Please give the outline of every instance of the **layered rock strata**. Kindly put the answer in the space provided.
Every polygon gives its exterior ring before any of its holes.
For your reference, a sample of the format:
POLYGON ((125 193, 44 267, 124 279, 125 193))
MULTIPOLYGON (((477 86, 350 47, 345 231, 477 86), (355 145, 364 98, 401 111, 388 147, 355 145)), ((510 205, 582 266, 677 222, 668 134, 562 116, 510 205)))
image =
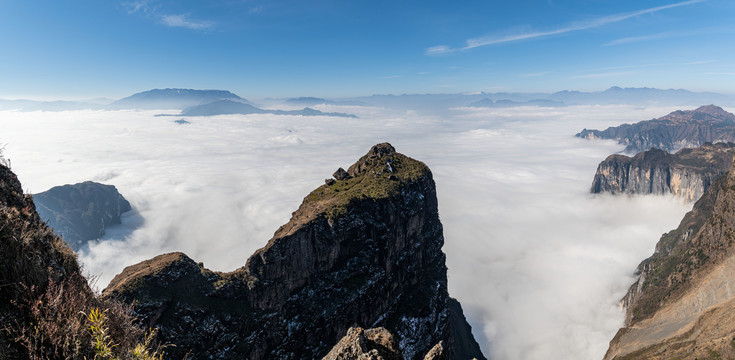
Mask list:
POLYGON ((662 236, 656 247, 655 253, 639 265, 639 279, 631 287, 623 302, 626 307, 626 323, 611 342, 605 359, 670 359, 735 358, 735 276, 735 176, 735 172, 732 167, 728 174, 721 177, 712 184, 684 218, 678 228, 662 236))
POLYGON ((673 152, 682 148, 697 147, 707 142, 735 142, 735 116, 719 107, 714 105, 706 105, 693 110, 678 110, 662 117, 633 124, 625 124, 615 127, 610 127, 603 131, 585 129, 574 136, 589 139, 613 139, 626 146, 626 151, 636 153, 655 148, 673 152))
POLYGON ((445 256, 441 250, 444 240, 438 215, 435 185, 430 171, 424 164, 398 153, 388 144, 378 144, 338 178, 310 192, 288 223, 279 228, 267 245, 253 254, 242 268, 229 273, 212 272, 181 253, 166 254, 127 268, 114 278, 102 295, 129 301, 146 325, 158 327, 161 341, 176 345, 167 351, 175 357, 187 354, 194 359, 216 358, 237 359, 313 359, 323 357, 353 327, 385 327, 393 336, 404 359, 419 359, 441 342, 450 359, 484 358, 456 301, 448 296, 445 256))
POLYGON ((592 193, 665 194, 670 193, 688 201, 697 201, 713 181, 729 170, 735 151, 735 143, 706 143, 700 147, 694 148, 682 149, 674 154, 670 154, 662 150, 652 149, 638 154, 632 157, 618 154, 611 155, 599 164, 591 188, 592 193))

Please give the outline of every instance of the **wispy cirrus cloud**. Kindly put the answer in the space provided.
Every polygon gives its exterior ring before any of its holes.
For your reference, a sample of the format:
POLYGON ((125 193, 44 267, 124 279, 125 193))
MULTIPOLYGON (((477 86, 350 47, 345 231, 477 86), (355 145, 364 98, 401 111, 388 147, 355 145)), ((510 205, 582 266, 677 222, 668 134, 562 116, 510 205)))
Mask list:
POLYGON ((520 74, 521 77, 537 77, 546 75, 550 73, 549 71, 545 71, 543 72, 528 73, 520 74))
POLYGON ((182 14, 178 15, 165 15, 161 16, 161 22, 165 25, 171 27, 181 27, 190 29, 195 30, 202 30, 211 28, 215 23, 208 21, 203 21, 193 20, 188 17, 188 15, 182 14))
POLYGON ((614 40, 607 43, 603 44, 603 46, 611 46, 642 42, 677 37, 677 32, 665 32, 663 33, 653 34, 640 36, 628 37, 614 40))
POLYGON ((601 72, 578 75, 571 78, 578 79, 586 79, 599 78, 614 77, 630 75, 636 73, 635 71, 620 71, 616 72, 601 72))
POLYGON ((697 36, 713 34, 732 33, 735 31, 732 27, 711 27, 707 28, 703 28, 686 31, 673 31, 637 36, 623 38, 610 41, 602 46, 608 46, 621 45, 656 40, 672 38, 677 38, 691 36, 697 36))
POLYGON ((124 7, 129 15, 137 14, 148 18, 155 19, 161 24, 171 27, 179 27, 194 30, 204 30, 209 29, 215 26, 215 22, 211 21, 197 20, 191 19, 188 14, 170 14, 160 10, 160 5, 151 4, 151 2, 147 0, 138 0, 134 1, 124 2, 120 5, 124 7))
POLYGON ((708 0, 688 0, 667 5, 649 8, 636 11, 609 15, 586 21, 571 23, 565 26, 555 29, 543 31, 533 31, 523 32, 506 35, 492 35, 468 39, 464 47, 453 48, 446 45, 442 45, 430 47, 425 50, 425 55, 438 55, 467 50, 479 47, 501 44, 525 40, 529 40, 585 30, 619 22, 646 14, 653 13, 669 9, 693 4, 703 2, 708 0))

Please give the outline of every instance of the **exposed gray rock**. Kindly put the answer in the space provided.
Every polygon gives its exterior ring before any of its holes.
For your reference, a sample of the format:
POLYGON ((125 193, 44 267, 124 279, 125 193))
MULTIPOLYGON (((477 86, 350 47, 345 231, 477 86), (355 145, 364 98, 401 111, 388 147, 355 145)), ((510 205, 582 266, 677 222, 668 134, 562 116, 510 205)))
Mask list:
POLYGON ((719 143, 717 144, 706 144, 697 148, 683 149, 674 154, 670 154, 662 150, 652 149, 638 154, 633 157, 618 154, 610 156, 600 163, 596 172, 591 189, 592 193, 664 194, 671 193, 688 201, 695 201, 700 198, 713 181, 729 169, 735 152, 735 143, 719 143))
POLYGON ((350 176, 344 169, 340 167, 338 170, 337 169, 333 175, 333 177, 337 180, 345 180, 349 178, 350 176))

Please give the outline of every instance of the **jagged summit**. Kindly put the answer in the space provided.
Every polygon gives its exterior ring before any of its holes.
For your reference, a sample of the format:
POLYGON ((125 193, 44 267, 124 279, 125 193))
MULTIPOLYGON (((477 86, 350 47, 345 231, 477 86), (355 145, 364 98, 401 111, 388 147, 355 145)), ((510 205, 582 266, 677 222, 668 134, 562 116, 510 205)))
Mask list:
POLYGON ((712 125, 719 124, 731 124, 735 123, 735 115, 726 111, 720 107, 715 105, 705 105, 693 110, 677 110, 667 115, 653 120, 657 120, 661 122, 670 122, 676 124, 689 124, 693 123, 700 124, 708 124, 712 125))
POLYGON ((585 129, 574 136, 589 139, 614 139, 625 145, 628 152, 640 152, 655 148, 673 152, 683 148, 696 147, 708 142, 735 142, 735 116, 719 107, 714 105, 705 105, 693 110, 677 110, 662 117, 633 124, 625 124, 615 127, 610 127, 603 131, 585 129))
POLYGON ((345 208, 351 201, 363 199, 371 199, 375 200, 388 197, 395 194, 402 186, 418 180, 423 176, 431 176, 428 167, 423 163, 396 152, 394 147, 388 143, 382 143, 372 147, 369 152, 348 168, 344 177, 330 181, 314 190, 305 198, 298 210, 294 213, 290 222, 282 227, 276 232, 276 236, 289 234, 293 229, 311 220, 319 214, 325 214, 329 217, 333 217, 343 212, 345 208))
POLYGON ((463 315, 459 303, 448 295, 442 226, 439 221, 435 185, 427 165, 399 153, 388 143, 377 145, 336 179, 309 194, 287 224, 281 227, 263 248, 256 251, 241 268, 229 273, 212 272, 181 253, 166 254, 127 268, 113 280, 102 295, 130 302, 145 324, 159 328, 162 341, 177 345, 168 352, 175 356, 190 353, 192 358, 309 359, 322 358, 353 327, 372 328, 383 327, 393 335, 404 359, 420 359, 440 342, 450 358, 484 358, 463 315))

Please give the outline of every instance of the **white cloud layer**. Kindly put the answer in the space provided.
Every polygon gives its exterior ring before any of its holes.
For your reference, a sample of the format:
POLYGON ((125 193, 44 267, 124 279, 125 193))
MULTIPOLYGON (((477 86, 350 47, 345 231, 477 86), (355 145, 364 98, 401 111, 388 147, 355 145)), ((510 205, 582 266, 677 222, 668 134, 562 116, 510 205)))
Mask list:
POLYGON ((580 140, 571 136, 582 128, 597 128, 661 116, 675 108, 644 109, 622 106, 591 106, 545 109, 534 108, 490 109, 463 108, 453 110, 454 115, 432 116, 374 108, 321 106, 320 110, 356 113, 360 119, 263 115, 190 118, 191 124, 176 125, 171 117, 153 117, 156 111, 0 112, 3 124, 0 140, 27 192, 39 192, 60 184, 94 180, 115 185, 135 208, 106 238, 79 257, 88 272, 99 276, 102 287, 124 267, 166 251, 182 251, 214 270, 229 271, 242 266, 253 251, 262 246, 299 205, 301 199, 339 167, 347 167, 377 142, 390 141, 399 151, 427 163, 434 172, 445 233, 450 293, 459 299, 486 354, 496 359, 600 359, 624 317, 617 303, 633 280, 632 272, 639 261, 650 255, 661 233, 675 227, 689 206, 669 197, 617 197, 588 195, 588 190, 598 162, 622 147, 612 142, 580 140))

